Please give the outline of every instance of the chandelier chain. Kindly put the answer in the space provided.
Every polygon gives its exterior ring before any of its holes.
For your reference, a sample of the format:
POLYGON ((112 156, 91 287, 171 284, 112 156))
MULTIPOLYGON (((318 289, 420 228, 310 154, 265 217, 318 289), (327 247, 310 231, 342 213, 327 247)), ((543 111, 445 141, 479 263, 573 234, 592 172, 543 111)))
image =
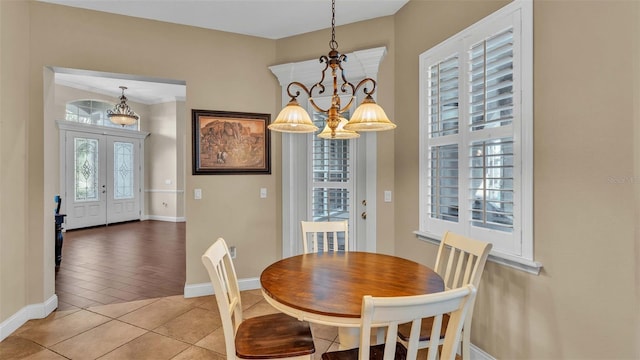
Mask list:
POLYGON ((335 39, 335 0, 332 0, 332 20, 331 24, 332 30, 332 35, 330 43, 330 47, 332 50, 336 50, 338 48, 338 44, 336 40, 335 39))

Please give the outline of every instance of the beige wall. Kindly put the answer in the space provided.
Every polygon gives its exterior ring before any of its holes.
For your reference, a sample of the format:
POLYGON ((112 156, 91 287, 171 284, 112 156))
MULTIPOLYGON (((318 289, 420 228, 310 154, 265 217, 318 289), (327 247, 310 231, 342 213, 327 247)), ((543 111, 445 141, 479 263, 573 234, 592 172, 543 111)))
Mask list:
MULTIPOLYGON (((640 247, 635 230, 639 221, 638 159, 640 115, 640 3, 625 1, 593 2, 535 1, 534 10, 535 257, 545 265, 539 277, 491 263, 487 264, 475 311, 472 342, 499 359, 640 358, 640 313, 640 247)), ((49 224, 51 200, 58 176, 48 154, 57 151, 57 141, 48 138, 51 129, 43 127, 43 66, 47 65, 186 80, 188 97, 183 109, 185 176, 185 193, 202 187, 204 200, 187 199, 187 284, 208 282, 199 257, 215 236, 223 236, 239 249, 236 264, 240 278, 254 277, 281 255, 281 222, 280 135, 272 135, 272 175, 191 176, 190 113, 191 108, 275 113, 280 107, 280 88, 266 66, 318 57, 328 51, 328 30, 274 41, 31 2, 0 1, 1 80, 0 87, 0 322, 28 304, 40 303, 52 295, 53 272, 47 259, 53 255, 53 229, 49 224), (267 187, 269 198, 259 199, 259 187, 267 187), (136 56, 122 56, 133 49, 136 56)), ((389 51, 380 68, 378 100, 399 128, 379 135, 378 193, 390 187, 395 191, 393 204, 378 203, 378 249, 432 265, 436 248, 419 240, 411 233, 418 228, 418 55, 429 48, 504 5, 507 1, 411 1, 394 16, 337 28, 341 52, 385 45, 389 51)))
POLYGON ((23 60, 29 58, 29 16, 28 7, 16 2, 7 3, 0 2, 0 72, 1 76, 0 87, 0 320, 4 321, 28 303, 28 278, 26 258, 28 249, 26 240, 29 236, 28 223, 28 212, 27 181, 28 167, 27 163, 28 121, 30 115, 29 84, 26 80, 29 76, 28 61, 23 60))
MULTIPOLYGON (((1 158, 2 164, 1 209, 2 277, 0 299, 0 321, 4 321, 28 304, 42 303, 53 295, 53 245, 52 200, 59 184, 57 129, 43 120, 45 87, 43 78, 44 66, 52 66, 184 80, 187 84, 187 102, 179 106, 182 132, 191 134, 190 108, 203 109, 275 113, 277 82, 267 68, 275 60, 275 41, 71 8, 30 1, 0 1, 2 58, 1 158)), ((274 170, 273 175, 245 176, 186 176, 179 180, 189 193, 194 187, 203 188, 204 199, 200 201, 189 200, 187 207, 187 284, 209 282, 199 258, 206 247, 218 236, 226 236, 230 244, 238 246, 237 268, 240 277, 255 276, 278 256, 276 197, 276 174, 274 170), (271 195, 266 199, 259 199, 260 187, 266 187, 271 195)), ((186 160, 185 172, 190 175, 191 137, 183 136, 179 141, 184 150, 176 156, 186 160)), ((278 167, 279 145, 273 143, 272 150, 274 168, 278 167)))
MULTIPOLYGON (((638 75, 638 2, 616 1, 535 1, 534 6, 534 149, 535 259, 545 265, 540 275, 535 276, 492 263, 487 265, 477 301, 471 341, 498 359, 535 359, 640 358, 638 324, 638 239, 634 233, 637 186, 637 160, 634 156, 634 141, 637 137, 639 94, 631 75, 638 75), (609 179, 622 179, 620 184, 609 179)), ((433 264, 436 248, 417 239, 410 232, 418 228, 418 55, 503 5, 505 2, 481 1, 417 1, 413 0, 396 15, 396 88, 408 90, 396 97, 396 116, 399 128, 396 132, 396 251, 398 255, 433 264)))
MULTIPOLYGON (((177 101, 151 105, 149 118, 144 121, 143 129, 151 134, 145 142, 145 168, 146 172, 145 185, 146 215, 167 219, 178 219, 184 217, 184 187, 178 187, 185 182, 179 180, 184 177, 185 168, 183 143, 184 131, 184 126, 179 127, 178 113, 181 109, 177 101)), ((184 121, 184 115, 180 113, 180 121, 184 121)))

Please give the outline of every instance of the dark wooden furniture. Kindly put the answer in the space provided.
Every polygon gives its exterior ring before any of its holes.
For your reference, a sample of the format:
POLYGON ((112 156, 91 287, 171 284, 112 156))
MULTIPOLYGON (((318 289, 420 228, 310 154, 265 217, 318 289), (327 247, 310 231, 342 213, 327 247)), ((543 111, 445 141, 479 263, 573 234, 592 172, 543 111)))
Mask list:
POLYGON ((260 280, 264 296, 269 303, 281 311, 302 320, 339 327, 341 347, 357 346, 363 295, 394 297, 435 293, 445 290, 442 278, 430 268, 409 260, 389 255, 363 252, 330 252, 305 254, 283 259, 269 266, 262 272, 260 280))
POLYGON ((208 273, 212 283, 225 337, 225 346, 227 359, 233 360, 237 358, 246 359, 280 359, 311 360, 315 348, 309 323, 300 321, 285 314, 279 313, 249 318, 244 319, 242 301, 234 265, 227 244, 223 238, 218 238, 205 252, 202 256, 202 261, 208 273))

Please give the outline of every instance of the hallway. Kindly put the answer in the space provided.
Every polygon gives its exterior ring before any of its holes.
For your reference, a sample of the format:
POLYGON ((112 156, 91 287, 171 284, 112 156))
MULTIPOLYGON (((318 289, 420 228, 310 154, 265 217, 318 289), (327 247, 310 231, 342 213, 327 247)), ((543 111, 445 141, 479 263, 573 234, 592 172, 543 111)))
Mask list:
POLYGON ((55 280, 59 311, 154 298, 183 294, 185 279, 185 223, 154 221, 146 221, 123 223, 106 226, 68 231, 64 235, 61 265, 55 280))

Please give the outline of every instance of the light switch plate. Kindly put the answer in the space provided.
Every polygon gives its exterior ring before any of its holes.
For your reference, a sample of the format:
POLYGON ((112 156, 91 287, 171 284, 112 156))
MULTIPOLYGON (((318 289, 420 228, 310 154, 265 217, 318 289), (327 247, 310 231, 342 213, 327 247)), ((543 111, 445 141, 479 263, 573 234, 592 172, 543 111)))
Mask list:
POLYGON ((202 189, 194 189, 194 199, 198 200, 202 199, 202 189))
POLYGON ((390 191, 384 191, 384 202, 391 202, 392 200, 392 192, 390 191))
POLYGON ((267 198, 267 188, 260 188, 260 198, 267 198))

